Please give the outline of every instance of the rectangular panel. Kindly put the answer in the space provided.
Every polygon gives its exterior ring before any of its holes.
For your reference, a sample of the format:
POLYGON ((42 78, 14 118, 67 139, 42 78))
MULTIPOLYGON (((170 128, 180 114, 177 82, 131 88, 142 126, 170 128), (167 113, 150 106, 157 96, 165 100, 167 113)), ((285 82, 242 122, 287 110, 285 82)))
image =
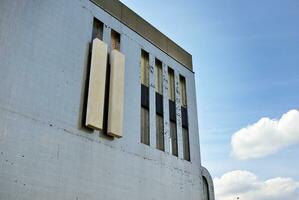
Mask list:
POLYGON ((150 145, 149 130, 149 113, 148 109, 146 109, 142 107, 141 108, 141 143, 148 145, 150 145))
POLYGON ((174 122, 175 124, 176 122, 176 105, 174 101, 170 100, 169 101, 169 117, 170 121, 174 122))
POLYGON ((156 138, 157 142, 156 140, 157 149, 164 151, 164 125, 163 121, 164 121, 162 116, 158 115, 156 115, 156 138))
POLYGON ((175 84, 174 71, 170 68, 168 68, 168 96, 170 100, 175 101, 175 84))
POLYGON ((107 70, 107 45, 103 42, 97 38, 94 38, 92 45, 92 51, 89 82, 88 97, 87 103, 86 122, 86 126, 95 129, 100 130, 104 129, 103 128, 104 102, 105 94, 106 68, 107 70))
POLYGON ((182 129, 183 139, 183 151, 184 159, 188 161, 190 161, 190 153, 189 138, 189 134, 188 129, 184 128, 182 129))
POLYGON ((182 127, 187 128, 188 128, 188 112, 186 107, 181 107, 181 113, 182 123, 182 127))
POLYGON ((145 108, 149 109, 149 88, 145 86, 142 84, 141 85, 141 105, 145 108))
POLYGON ((161 116, 163 116, 163 96, 161 94, 157 93, 156 94, 156 102, 155 100, 156 106, 156 113, 160 115, 161 116))
POLYGON ((163 89, 162 85, 163 87, 162 80, 163 80, 162 73, 162 62, 157 59, 156 58, 155 65, 155 85, 156 93, 158 93, 162 95, 163 95, 163 89))
POLYGON ((108 119, 108 127, 107 134, 116 137, 122 137, 123 133, 123 127, 124 103, 125 69, 125 57, 122 53, 115 49, 111 51, 110 56, 111 71, 110 78, 109 104, 108 119))
POLYGON ((177 135, 177 128, 176 123, 175 123, 171 121, 170 124, 170 133, 171 141, 172 155, 177 156, 178 156, 178 150, 177 135))
POLYGON ((186 88, 186 81, 184 77, 180 75, 180 91, 181 97, 180 95, 181 100, 181 104, 183 107, 187 107, 187 103, 186 88))
POLYGON ((149 53, 148 53, 143 50, 141 52, 141 59, 140 63, 141 71, 141 84, 145 85, 145 86, 149 87, 149 53))

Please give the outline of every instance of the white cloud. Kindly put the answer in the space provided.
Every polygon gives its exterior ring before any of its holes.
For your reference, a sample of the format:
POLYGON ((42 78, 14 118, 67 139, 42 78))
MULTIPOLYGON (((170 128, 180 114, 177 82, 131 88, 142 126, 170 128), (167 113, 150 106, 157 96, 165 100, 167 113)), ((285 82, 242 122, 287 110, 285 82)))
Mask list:
POLYGON ((240 159, 246 159, 263 157, 270 154, 274 153, 284 147, 292 144, 299 143, 299 114, 298 110, 291 110, 283 115, 279 120, 266 118, 262 118, 256 123, 248 126, 240 130, 233 134, 231 141, 232 149, 232 154, 240 159))
POLYGON ((235 171, 229 172, 223 175, 219 178, 214 178, 215 196, 217 200, 235 200, 239 198, 239 200, 283 200, 281 199, 290 200, 298 200, 299 196, 296 192, 299 188, 299 183, 290 178, 285 178, 279 177, 271 179, 265 181, 261 181, 256 175, 250 172, 246 171, 237 170, 235 171))

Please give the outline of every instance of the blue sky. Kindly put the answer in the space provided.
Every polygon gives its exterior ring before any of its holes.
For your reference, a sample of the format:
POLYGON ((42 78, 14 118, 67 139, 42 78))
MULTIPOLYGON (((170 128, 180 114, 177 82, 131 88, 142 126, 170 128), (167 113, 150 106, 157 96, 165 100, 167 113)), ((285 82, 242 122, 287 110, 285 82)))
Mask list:
POLYGON ((231 155, 231 136, 239 130, 255 123, 262 117, 267 117, 271 119, 278 119, 284 114, 293 109, 299 110, 299 0, 254 0, 248 1, 226 0, 221 1, 211 0, 207 1, 199 0, 153 0, 149 1, 141 0, 121 0, 128 6, 193 55, 194 70, 196 75, 196 81, 199 119, 202 162, 210 171, 213 177, 220 177, 227 172, 237 170, 246 170, 252 172, 261 180, 267 180, 274 177, 289 177, 299 182, 299 143, 289 144, 274 153, 254 159, 241 160, 231 155))

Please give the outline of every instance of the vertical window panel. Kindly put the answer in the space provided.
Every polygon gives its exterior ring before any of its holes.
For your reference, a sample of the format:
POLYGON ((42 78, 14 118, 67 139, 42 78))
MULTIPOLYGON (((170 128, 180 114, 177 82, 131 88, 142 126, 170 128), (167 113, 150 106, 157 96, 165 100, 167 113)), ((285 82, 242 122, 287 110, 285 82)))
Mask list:
POLYGON ((120 34, 117 32, 113 30, 111 30, 111 48, 112 50, 115 49, 119 51, 120 51, 120 41, 121 43, 120 38, 120 34))
POLYGON ((190 154, 189 139, 189 134, 188 129, 184 128, 182 128, 183 140, 183 151, 184 159, 188 161, 190 161, 190 154))
POLYGON ((174 70, 169 67, 168 68, 168 91, 169 105, 169 109, 170 127, 171 147, 172 151, 172 155, 177 156, 178 156, 178 151, 177 132, 176 115, 175 96, 175 83, 174 70))
POLYGON ((186 86, 186 82, 185 77, 184 77, 180 75, 180 80, 179 78, 180 84, 180 96, 181 108, 182 126, 182 130, 183 148, 183 156, 185 160, 190 161, 190 148, 189 139, 188 122, 188 118, 187 105, 186 86))
POLYGON ((96 38, 100 39, 98 40, 103 40, 103 23, 97 19, 95 17, 93 23, 92 39, 93 41, 96 38))
POLYGON ((141 58, 140 62, 141 72, 141 131, 140 129, 141 137, 141 143, 148 145, 150 145, 149 118, 149 55, 150 54, 143 50, 141 52, 141 58))
POLYGON ((157 149, 164 151, 164 126, 163 117, 159 115, 156 115, 156 137, 157 143, 156 141, 157 147, 157 149))
POLYGON ((168 68, 168 91, 169 99, 173 101, 175 101, 175 84, 174 71, 170 68, 168 68))
POLYGON ((149 130, 149 111, 145 108, 141 107, 141 143, 148 145, 150 145, 149 130))
POLYGON ((175 123, 171 121, 170 122, 170 131, 171 141, 172 153, 174 156, 178 156, 178 151, 177 136, 177 130, 176 123, 175 123))
POLYGON ((187 103, 186 88, 186 82, 184 77, 182 76, 180 76, 180 88, 181 106, 186 107, 187 107, 187 103))
POLYGON ((156 92, 162 95, 163 95, 163 84, 162 80, 163 82, 162 66, 162 62, 156 59, 155 64, 155 86, 156 92))
POLYGON ((143 50, 142 49, 141 56, 141 84, 145 85, 145 86, 149 87, 149 54, 143 50))

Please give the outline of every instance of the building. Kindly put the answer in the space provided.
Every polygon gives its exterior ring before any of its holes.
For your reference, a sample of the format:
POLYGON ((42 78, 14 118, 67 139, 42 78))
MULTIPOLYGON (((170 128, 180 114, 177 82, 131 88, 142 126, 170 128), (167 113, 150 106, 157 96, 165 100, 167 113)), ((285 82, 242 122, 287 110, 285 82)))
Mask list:
POLYGON ((116 0, 61 0, 57 1, 13 0, 1 0, 0 8, 0 200, 31 199, 50 199, 79 200, 83 199, 128 200, 171 200, 182 199, 199 200, 214 199, 213 184, 209 173, 201 164, 197 116, 194 73, 192 69, 192 56, 120 2, 116 0))

